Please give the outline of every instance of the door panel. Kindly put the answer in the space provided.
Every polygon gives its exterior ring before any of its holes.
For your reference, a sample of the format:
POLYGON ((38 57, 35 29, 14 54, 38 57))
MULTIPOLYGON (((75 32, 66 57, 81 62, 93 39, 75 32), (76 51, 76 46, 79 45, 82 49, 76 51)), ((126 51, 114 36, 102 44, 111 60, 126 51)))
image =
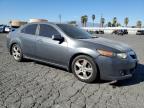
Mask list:
POLYGON ((59 41, 51 40, 53 39, 45 37, 37 36, 36 53, 38 58, 45 60, 48 60, 46 61, 58 64, 65 65, 68 63, 66 61, 68 49, 67 48, 67 42, 62 42, 64 43, 59 44, 59 41))
POLYGON ((26 26, 21 30, 20 36, 22 43, 22 48, 23 46, 22 50, 23 48, 23 53, 27 56, 35 57, 36 45, 36 34, 35 36, 37 29, 37 24, 30 24, 26 26))
POLYGON ((21 38, 22 42, 22 48, 23 46, 22 50, 23 48, 23 53, 27 56, 28 56, 34 57, 35 56, 36 46, 36 36, 35 35, 23 34, 22 34, 20 38, 21 38))
POLYGON ((67 42, 65 41, 61 43, 58 41, 54 40, 53 41, 51 37, 53 36, 51 35, 60 34, 55 28, 50 25, 46 24, 40 24, 39 29, 39 36, 37 36, 36 40, 37 42, 36 47, 36 51, 37 57, 41 59, 46 60, 49 62, 50 62, 62 65, 66 65, 67 63, 67 61, 66 61, 68 49, 67 48, 67 42))

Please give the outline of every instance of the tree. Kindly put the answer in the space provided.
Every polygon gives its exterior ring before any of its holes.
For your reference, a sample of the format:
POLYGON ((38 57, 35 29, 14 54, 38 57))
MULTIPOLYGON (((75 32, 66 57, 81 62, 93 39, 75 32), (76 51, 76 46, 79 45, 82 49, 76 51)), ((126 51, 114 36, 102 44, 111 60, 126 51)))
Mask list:
POLYGON ((86 15, 82 16, 81 17, 81 22, 83 27, 87 27, 86 26, 88 20, 88 16, 86 15))
POLYGON ((75 25, 76 25, 76 21, 72 21, 68 22, 68 24, 75 25))
POLYGON ((117 19, 118 18, 114 17, 112 23, 112 24, 115 28, 117 25, 117 19))
POLYGON ((108 27, 110 27, 112 26, 111 22, 108 22, 107 26, 108 24, 108 27))
POLYGON ((84 17, 84 16, 81 16, 81 23, 84 28, 84 22, 85 24, 84 17))
POLYGON ((129 22, 129 18, 127 17, 124 19, 124 23, 126 27, 127 27, 127 26, 129 22))
POLYGON ((11 22, 13 21, 9 21, 9 24, 13 23, 11 22))
POLYGON ((93 13, 92 17, 93 23, 93 28, 94 26, 95 15, 93 13))
POLYGON ((117 23, 116 26, 119 27, 122 25, 119 23, 117 23))
POLYGON ((142 24, 143 23, 139 20, 138 22, 137 20, 137 27, 141 28, 142 24))
POLYGON ((105 18, 101 17, 100 21, 101 27, 103 27, 105 22, 105 18))

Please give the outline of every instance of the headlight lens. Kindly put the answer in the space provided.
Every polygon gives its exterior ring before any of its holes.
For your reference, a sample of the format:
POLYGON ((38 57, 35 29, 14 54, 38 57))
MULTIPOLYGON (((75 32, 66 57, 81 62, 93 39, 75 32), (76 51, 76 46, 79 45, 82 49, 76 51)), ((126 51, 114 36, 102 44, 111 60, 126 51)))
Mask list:
POLYGON ((119 53, 118 52, 117 57, 124 59, 128 58, 127 57, 127 54, 125 53, 119 53))
POLYGON ((115 53, 110 51, 102 50, 96 50, 98 51, 100 55, 110 57, 114 57, 115 56, 120 58, 125 59, 127 58, 127 54, 125 53, 115 53))
POLYGON ((100 54, 101 55, 111 57, 113 56, 113 52, 109 51, 101 50, 97 50, 100 54))

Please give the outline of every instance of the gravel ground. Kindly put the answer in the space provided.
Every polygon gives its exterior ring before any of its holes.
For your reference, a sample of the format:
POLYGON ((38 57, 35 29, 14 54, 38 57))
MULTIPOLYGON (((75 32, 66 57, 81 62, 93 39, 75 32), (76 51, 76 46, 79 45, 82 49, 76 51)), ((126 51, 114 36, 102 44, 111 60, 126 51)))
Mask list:
POLYGON ((144 108, 144 55, 144 36, 127 35, 122 37, 121 36, 101 35, 97 35, 107 38, 123 42, 129 44, 135 50, 139 57, 139 64, 136 72, 133 78, 126 80, 120 81, 114 84, 110 85, 109 82, 104 81, 100 81, 99 83, 88 84, 78 81, 73 75, 73 74, 61 69, 48 65, 28 60, 24 62, 19 63, 13 60, 7 51, 6 46, 6 34, 0 34, 0 108, 144 108))

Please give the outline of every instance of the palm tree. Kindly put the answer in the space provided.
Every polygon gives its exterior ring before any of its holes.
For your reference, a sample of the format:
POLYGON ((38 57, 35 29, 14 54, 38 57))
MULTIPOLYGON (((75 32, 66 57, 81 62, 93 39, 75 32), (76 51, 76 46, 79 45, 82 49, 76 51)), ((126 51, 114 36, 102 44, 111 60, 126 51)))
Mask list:
POLYGON ((138 22, 137 20, 137 27, 141 28, 142 24, 143 23, 139 20, 138 22))
POLYGON ((77 22, 75 21, 69 21, 68 24, 72 25, 77 26, 77 22))
POLYGON ((124 19, 124 23, 126 27, 127 27, 127 26, 129 22, 129 18, 127 17, 124 19))
POLYGON ((122 25, 119 23, 117 23, 116 26, 119 27, 122 25))
POLYGON ((77 23, 75 22, 77 21, 69 21, 68 24, 72 24, 72 25, 77 23))
POLYGON ((86 14, 84 17, 85 23, 85 27, 86 27, 88 19, 88 16, 86 14))
POLYGON ((87 27, 86 26, 88 19, 87 15, 83 15, 85 16, 81 16, 81 22, 83 27, 87 27))
POLYGON ((112 23, 112 24, 115 28, 117 24, 117 19, 118 18, 114 17, 112 23))
POLYGON ((105 22, 105 18, 101 17, 100 21, 101 27, 103 27, 105 22))
POLYGON ((81 16, 81 23, 84 28, 84 22, 85 24, 84 20, 84 16, 81 16))
POLYGON ((93 23, 93 28, 94 26, 95 15, 93 13, 92 17, 93 23))
POLYGON ((111 22, 108 22, 108 27, 111 27, 112 26, 111 22))

